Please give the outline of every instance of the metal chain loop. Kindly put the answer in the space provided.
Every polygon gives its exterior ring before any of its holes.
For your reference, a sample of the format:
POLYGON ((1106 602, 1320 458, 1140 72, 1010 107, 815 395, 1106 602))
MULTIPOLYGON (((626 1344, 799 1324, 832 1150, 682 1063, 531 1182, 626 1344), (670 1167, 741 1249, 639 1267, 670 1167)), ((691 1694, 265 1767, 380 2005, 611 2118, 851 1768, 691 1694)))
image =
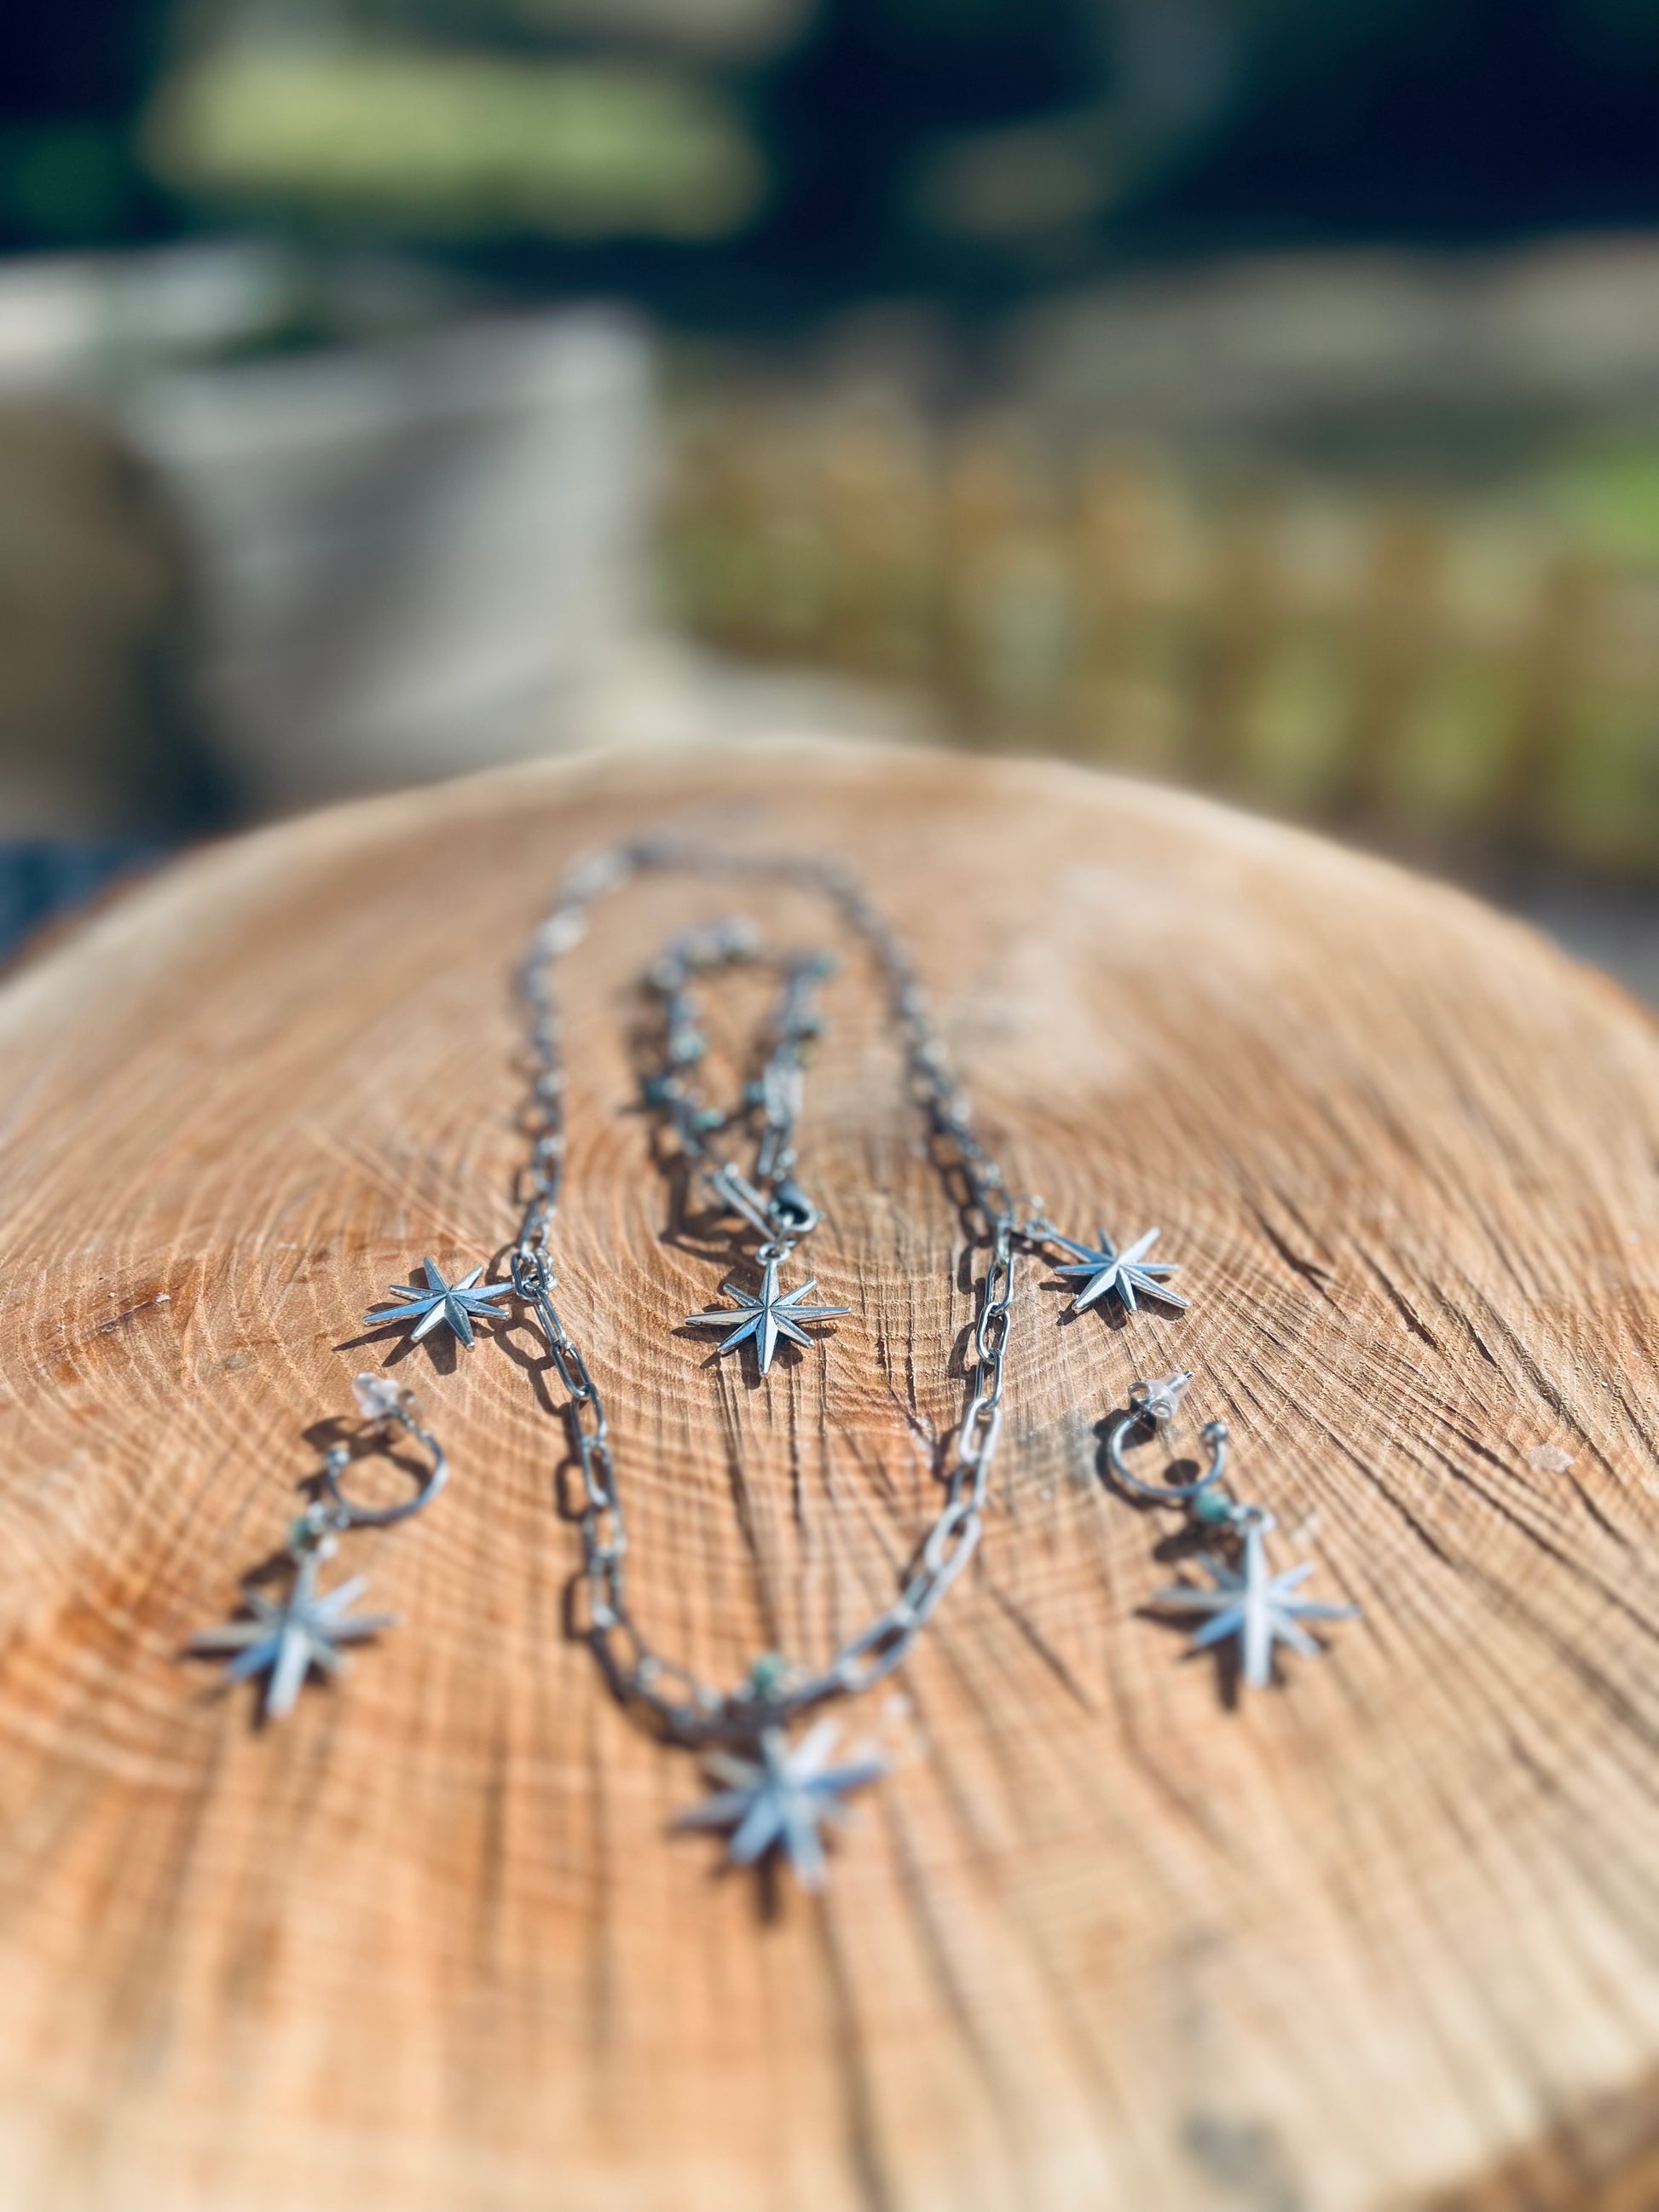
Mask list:
MULTIPOLYGON (((580 1487, 586 1635, 617 1695, 651 1713, 665 1733, 687 1742, 744 1741, 831 1698, 870 1689, 899 1665, 979 1544, 992 1463, 1000 1438, 1018 1248, 1042 1228, 1041 1212, 1022 1213, 996 1161, 977 1136, 907 948, 848 867, 807 856, 733 854, 671 838, 629 842, 592 855, 572 867, 518 969, 531 1058, 520 1228, 510 1259, 512 1285, 535 1318, 568 1398, 564 1413, 580 1487), (625 1574, 627 1534, 601 1390, 555 1307, 549 1239, 562 1194, 565 1164, 567 1080, 554 969, 584 939, 595 902, 638 878, 670 871, 801 890, 823 896, 874 958, 904 1050, 908 1090, 927 1122, 931 1153, 972 1242, 992 1248, 975 1322, 969 1395, 945 1478, 945 1503, 912 1559, 896 1600, 817 1671, 729 1691, 711 1687, 652 1649, 629 1613, 625 1574)), ((663 1110, 687 1157, 775 1256, 784 1255, 819 1218, 793 1178, 802 1065, 817 1024, 817 991, 830 965, 809 957, 787 968, 766 1059, 737 1116, 719 1113, 705 1101, 691 1073, 704 1054, 694 978, 725 963, 757 957, 757 940, 747 922, 730 921, 674 939, 649 977, 664 1004, 665 1063, 649 1102, 663 1110), (741 1117, 757 1128, 753 1179, 718 1153, 711 1139, 741 1117)))
POLYGON ((803 1099, 805 1064, 812 1042, 822 1030, 817 991, 835 964, 821 954, 798 955, 785 962, 779 1001, 769 1027, 769 1048, 733 1112, 710 1105, 696 1077, 708 1047, 699 1018, 697 978, 726 965, 757 962, 763 955, 759 934, 744 917, 687 930, 672 939, 650 970, 648 981, 663 1003, 663 1066, 644 1084, 646 1103, 659 1111, 674 1134, 681 1156, 696 1170, 722 1203, 758 1233, 769 1256, 781 1261, 817 1224, 819 1212, 793 1177, 797 1158, 794 1133, 803 1099), (720 1153, 714 1139, 728 1129, 753 1129, 755 1159, 750 1176, 720 1153))

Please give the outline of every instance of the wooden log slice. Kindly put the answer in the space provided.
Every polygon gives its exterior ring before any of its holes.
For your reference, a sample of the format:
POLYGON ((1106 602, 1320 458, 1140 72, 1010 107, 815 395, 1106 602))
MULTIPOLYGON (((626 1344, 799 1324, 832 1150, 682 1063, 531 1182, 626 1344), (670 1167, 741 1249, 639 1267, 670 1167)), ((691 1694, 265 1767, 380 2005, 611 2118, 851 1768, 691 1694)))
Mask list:
MULTIPOLYGON (((184 861, 16 975, 0 994, 4 1256, 0 1396, 0 2204, 27 2212, 1358 2212, 1650 2203, 1659 2043, 1659 1037, 1616 990, 1464 896, 1214 805, 1052 765, 782 744, 702 757, 520 769, 297 820, 184 861), (617 1707, 564 1618, 578 1538, 557 1504, 562 1436, 526 1328, 459 1357, 362 1330, 360 1316, 426 1255, 459 1267, 501 1253, 523 1146, 512 961, 574 854, 657 823, 852 857, 912 942, 989 1142, 1074 1234, 1162 1228, 1191 1313, 1072 1319, 1051 1267, 1020 1268, 1006 1431, 983 1548, 896 1682, 842 1714, 896 1770, 860 1800, 823 1899, 720 1873, 718 1839, 668 1833, 702 1781, 617 1707), (180 1646, 235 1608, 240 1576, 280 1543, 356 1369, 396 1363, 451 1451, 453 1484, 428 1515, 342 1548, 402 1625, 272 1728, 180 1646), (1137 1375, 1195 1369, 1190 1411, 1233 1424, 1239 1489, 1275 1513, 1274 1565, 1311 1565, 1310 1594, 1364 1607, 1273 1688, 1227 1701, 1216 1666, 1146 1613, 1178 1516, 1130 1505, 1102 1480, 1100 1423, 1137 1375)), ((769 1646, 817 1661, 881 1604, 934 1508, 981 1275, 928 1160, 866 963, 854 951, 834 983, 802 1130, 803 1174, 826 1206, 809 1269, 848 1318, 765 1379, 676 1326, 719 1292, 720 1258, 674 1237, 629 1055, 642 968, 669 927, 743 906, 782 945, 823 938, 811 901, 672 879, 613 901, 567 968, 573 1147, 557 1251, 561 1303, 610 1399, 638 1615, 665 1649, 726 1683, 769 1646)), ((742 980, 714 994, 729 1038, 761 1003, 742 980)))

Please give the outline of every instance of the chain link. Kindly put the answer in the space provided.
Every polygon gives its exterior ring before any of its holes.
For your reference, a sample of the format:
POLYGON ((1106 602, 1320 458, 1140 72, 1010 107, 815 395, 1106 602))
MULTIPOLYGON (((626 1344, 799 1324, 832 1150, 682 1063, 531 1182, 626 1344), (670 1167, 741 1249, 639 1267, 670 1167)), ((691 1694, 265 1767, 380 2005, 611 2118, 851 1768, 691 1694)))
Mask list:
POLYGON ((821 954, 798 955, 784 963, 781 988, 769 1031, 770 1046, 732 1113, 709 1103, 696 1079, 708 1047, 701 1024, 696 984, 700 976, 724 966, 761 959, 759 933, 745 918, 738 917, 687 931, 672 939, 647 977, 663 1004, 662 1066, 644 1082, 645 1103, 660 1112, 674 1133, 683 1158, 699 1174, 727 1210, 739 1213, 780 1261, 818 1224, 819 1212, 795 1179, 795 1129, 803 1101, 805 1065, 812 1042, 823 1030, 817 994, 835 963, 821 954), (748 1176, 717 1148, 716 1139, 732 1128, 753 1131, 755 1167, 748 1176))
MULTIPOLYGON (((665 1732, 684 1741, 747 1741, 832 1698, 867 1690, 896 1668, 978 1545, 993 1460, 1001 1435, 1017 1248, 1044 1226, 1040 1213, 1021 1214, 998 1164, 976 1134, 908 950, 849 868, 809 856, 732 854, 674 839, 648 839, 603 850, 573 866, 519 967, 531 1058, 520 1228, 510 1258, 513 1288, 535 1317, 568 1400, 564 1411, 580 1487, 587 1636, 617 1695, 650 1711, 665 1732), (585 936, 594 904, 638 878, 667 872, 783 886, 823 896, 874 958, 904 1048, 908 1091, 926 1119, 932 1155, 972 1242, 991 1247, 976 1321, 970 1399, 955 1436, 942 1508, 912 1559, 895 1601, 816 1671, 720 1691, 654 1651, 630 1617, 626 1587, 627 1534, 602 1392, 555 1306, 549 1240, 562 1191, 566 1158, 567 1067, 553 971, 585 936)), ((819 1217, 793 1180, 802 1065, 817 1023, 817 989, 831 964, 809 957, 787 969, 765 1065, 736 1117, 710 1108, 690 1073, 704 1054, 692 981, 697 973, 757 954, 750 925, 731 921, 676 938, 649 978, 664 1002, 665 1063, 654 1097, 690 1158, 719 1194, 775 1246, 805 1236, 819 1217), (737 1118, 754 1117, 758 1127, 752 1181, 710 1142, 737 1118)))

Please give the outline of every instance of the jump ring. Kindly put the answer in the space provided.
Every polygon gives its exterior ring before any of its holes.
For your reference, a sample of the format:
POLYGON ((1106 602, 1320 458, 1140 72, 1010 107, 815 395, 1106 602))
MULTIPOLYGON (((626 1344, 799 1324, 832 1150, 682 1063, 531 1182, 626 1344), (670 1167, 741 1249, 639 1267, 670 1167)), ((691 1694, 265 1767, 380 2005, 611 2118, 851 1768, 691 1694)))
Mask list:
POLYGON ((1228 1428, 1224 1421, 1207 1423, 1200 1432, 1200 1439, 1211 1454, 1210 1467, 1194 1481, 1183 1485, 1160 1485, 1150 1483, 1130 1472, 1122 1457, 1122 1440, 1127 1431, 1145 1422, 1152 1426, 1150 1417, 1136 1407, 1118 1413, 1109 1429, 1106 1440, 1107 1455, 1114 1477, 1129 1491, 1159 1502, 1176 1503, 1193 1500, 1217 1483, 1224 1473, 1227 1455, 1228 1428))
POLYGON ((435 1438, 405 1418, 398 1424, 431 1455, 432 1466, 412 1498, 398 1504, 377 1509, 358 1504, 345 1495, 340 1480, 353 1457, 349 1446, 337 1443, 325 1455, 321 1480, 331 1500, 342 1516, 341 1527, 385 1527, 407 1519, 428 1505, 443 1487, 449 1475, 447 1455, 435 1438))

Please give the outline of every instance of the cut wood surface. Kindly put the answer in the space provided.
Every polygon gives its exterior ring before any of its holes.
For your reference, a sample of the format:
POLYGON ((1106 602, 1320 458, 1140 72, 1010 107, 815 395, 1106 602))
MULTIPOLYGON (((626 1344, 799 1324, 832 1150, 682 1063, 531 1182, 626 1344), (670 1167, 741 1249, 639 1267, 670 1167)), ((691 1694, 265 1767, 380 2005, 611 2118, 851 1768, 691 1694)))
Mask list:
MULTIPOLYGON (((1612 987, 1462 896, 1188 798, 1043 764, 794 745, 516 770, 293 822, 184 861, 28 965, 0 991, 0 2207, 29 2212, 1530 2212, 1659 2201, 1659 1032, 1612 987), (896 1768, 837 1844, 824 1897, 720 1873, 717 1839, 668 1832, 702 1789, 695 1763, 619 1711, 564 1616, 578 1538, 558 1507, 562 1437, 524 1327, 456 1358, 362 1328, 363 1312, 429 1253, 447 1270, 501 1253, 524 1146, 511 963, 573 855, 659 823, 852 857, 910 939, 988 1141, 1073 1234, 1162 1227, 1190 1313, 1073 1320, 1050 1267, 1021 1265, 1009 1365, 1011 1409, 983 1547, 896 1682, 841 1715, 896 1768), (403 1624, 271 1729, 179 1647, 235 1608, 240 1576, 279 1543, 359 1368, 413 1380, 455 1471, 430 1513, 342 1549, 403 1624), (1214 1666, 1146 1613, 1176 1516, 1129 1505, 1102 1480, 1100 1423, 1137 1375, 1194 1368, 1191 1413, 1233 1424, 1240 1489, 1276 1512, 1275 1565, 1313 1564, 1312 1594, 1364 1607, 1273 1687, 1229 1704, 1214 1666)), ((629 1053, 641 970, 667 927, 742 907, 784 944, 821 939, 825 916, 805 898, 665 878, 607 902, 567 969, 573 1158, 556 1249, 562 1303, 610 1397, 638 1613, 663 1647, 726 1682, 769 1646, 817 1660, 880 1605, 933 1509, 981 1275, 927 1158, 868 968, 854 950, 831 986, 802 1130, 803 1176, 827 1209, 805 1271, 848 1316, 764 1380, 676 1326, 718 1293, 720 1261, 676 1236, 629 1053)))

